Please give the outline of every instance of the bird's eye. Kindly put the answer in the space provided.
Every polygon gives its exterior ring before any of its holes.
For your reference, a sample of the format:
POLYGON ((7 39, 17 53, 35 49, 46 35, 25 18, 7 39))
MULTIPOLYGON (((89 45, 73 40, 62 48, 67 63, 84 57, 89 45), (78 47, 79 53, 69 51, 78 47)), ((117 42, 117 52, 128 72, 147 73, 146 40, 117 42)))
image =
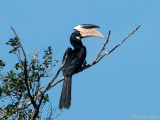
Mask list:
POLYGON ((80 40, 80 36, 76 36, 76 39, 80 40))

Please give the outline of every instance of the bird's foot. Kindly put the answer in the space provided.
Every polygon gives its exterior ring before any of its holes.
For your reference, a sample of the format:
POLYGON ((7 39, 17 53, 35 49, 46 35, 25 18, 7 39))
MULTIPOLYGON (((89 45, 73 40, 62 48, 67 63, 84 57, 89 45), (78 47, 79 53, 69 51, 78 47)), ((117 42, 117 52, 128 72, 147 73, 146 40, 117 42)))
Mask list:
POLYGON ((82 67, 85 67, 87 65, 87 61, 85 60, 82 65, 82 67))

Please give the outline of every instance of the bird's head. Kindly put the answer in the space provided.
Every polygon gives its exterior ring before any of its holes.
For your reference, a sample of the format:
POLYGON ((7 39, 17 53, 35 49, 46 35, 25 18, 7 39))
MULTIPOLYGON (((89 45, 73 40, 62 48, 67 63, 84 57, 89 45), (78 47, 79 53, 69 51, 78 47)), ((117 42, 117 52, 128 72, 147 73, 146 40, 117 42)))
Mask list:
POLYGON ((81 24, 83 25, 79 25, 74 28, 75 32, 73 32, 70 38, 70 41, 73 47, 74 46, 76 48, 78 48, 84 45, 82 43, 81 40, 82 38, 91 37, 97 37, 104 38, 104 37, 100 32, 96 31, 96 28, 100 28, 101 27, 91 24, 81 24))
POLYGON ((75 34, 77 34, 76 37, 76 38, 80 37, 81 38, 92 37, 96 37, 105 38, 101 33, 96 30, 97 28, 101 28, 99 26, 91 24, 81 24, 83 25, 79 25, 74 28, 75 32, 76 30, 75 34))

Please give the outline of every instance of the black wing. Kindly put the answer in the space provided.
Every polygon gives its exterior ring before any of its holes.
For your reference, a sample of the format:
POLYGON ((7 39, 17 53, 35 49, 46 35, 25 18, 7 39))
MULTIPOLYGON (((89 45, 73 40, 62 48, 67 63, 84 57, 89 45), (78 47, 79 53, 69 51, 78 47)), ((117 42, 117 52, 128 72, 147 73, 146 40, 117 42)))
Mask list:
POLYGON ((78 72, 78 71, 81 67, 86 57, 86 48, 84 47, 83 46, 80 50, 76 51, 77 50, 73 50, 70 48, 69 47, 65 53, 65 54, 63 58, 63 62, 65 59, 65 64, 62 71, 64 76, 67 77, 69 77, 73 75, 74 73, 78 72))

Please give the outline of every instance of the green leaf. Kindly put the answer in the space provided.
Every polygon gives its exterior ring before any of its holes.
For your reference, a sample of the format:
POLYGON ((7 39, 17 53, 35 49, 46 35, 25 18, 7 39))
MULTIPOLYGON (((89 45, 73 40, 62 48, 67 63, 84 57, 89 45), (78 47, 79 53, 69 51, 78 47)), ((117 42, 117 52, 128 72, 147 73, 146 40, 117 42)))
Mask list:
POLYGON ((0 66, 4 67, 5 65, 5 64, 1 59, 0 61, 0 66))

